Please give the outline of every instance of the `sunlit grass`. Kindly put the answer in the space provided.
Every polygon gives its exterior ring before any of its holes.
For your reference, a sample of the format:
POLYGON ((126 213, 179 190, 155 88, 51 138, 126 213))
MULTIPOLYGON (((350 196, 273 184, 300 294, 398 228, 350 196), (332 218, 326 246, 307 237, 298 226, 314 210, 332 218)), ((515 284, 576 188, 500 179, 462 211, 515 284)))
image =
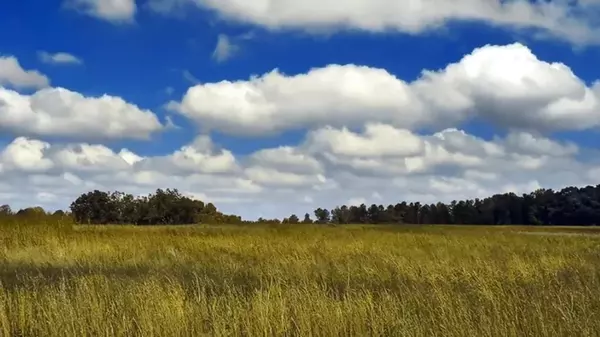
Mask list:
POLYGON ((405 336, 599 336, 600 329, 600 235, 523 235, 520 227, 376 226, 279 226, 118 227, 114 226, 59 228, 48 226, 0 226, 0 336, 405 336))

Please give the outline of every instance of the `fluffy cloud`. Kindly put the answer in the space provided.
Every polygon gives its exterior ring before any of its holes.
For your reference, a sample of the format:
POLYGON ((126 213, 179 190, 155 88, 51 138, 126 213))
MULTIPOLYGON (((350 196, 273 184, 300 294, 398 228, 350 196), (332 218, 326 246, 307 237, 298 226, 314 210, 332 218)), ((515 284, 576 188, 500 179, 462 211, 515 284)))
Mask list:
POLYGON ((0 176, 5 183, 0 185, 0 192, 9 195, 21 194, 22 199, 16 198, 15 208, 37 203, 49 207, 65 207, 79 194, 91 189, 122 190, 135 194, 145 194, 159 187, 175 187, 188 194, 214 195, 217 200, 241 200, 243 194, 254 194, 262 191, 261 186, 239 174, 236 160, 228 150, 218 150, 207 137, 200 136, 191 143, 170 154, 148 157, 138 155, 127 149, 116 151, 103 145, 83 143, 50 143, 26 137, 18 137, 4 147, 0 153, 0 176), (37 197, 41 194, 47 197, 49 192, 55 196, 49 200, 37 197))
POLYGON ((424 142, 410 131, 397 129, 389 125, 381 124, 374 124, 370 123, 365 126, 364 136, 360 136, 350 131, 346 128, 340 130, 329 127, 323 128, 309 133, 307 146, 314 152, 323 152, 327 151, 335 155, 369 157, 396 156, 407 156, 420 153, 424 150, 424 142))
POLYGON ((24 70, 15 56, 4 56, 0 55, 0 86, 10 86, 16 88, 40 88, 47 87, 50 82, 47 77, 36 70, 24 70))
POLYGON ((333 171, 349 172, 355 175, 372 175, 378 177, 392 176, 451 175, 461 172, 473 178, 497 177, 499 173, 516 174, 523 171, 540 169, 547 164, 564 166, 566 158, 570 160, 579 153, 579 148, 574 143, 560 143, 543 137, 521 132, 511 132, 504 138, 497 137, 493 140, 485 140, 456 129, 448 129, 429 135, 419 135, 407 130, 394 128, 388 125, 368 124, 362 132, 353 132, 343 129, 324 128, 310 132, 305 141, 298 149, 317 158, 333 171), (340 135, 344 135, 345 141, 340 141, 340 135), (373 132, 376 130, 386 130, 379 133, 373 132))
POLYGON ((131 22, 134 18, 137 9, 135 0, 64 0, 65 6, 82 12, 88 15, 115 23, 131 22))
POLYGON ((394 203, 401 200, 427 202, 448 201, 465 198, 483 197, 503 192, 527 193, 541 187, 560 188, 570 185, 596 184, 598 163, 580 159, 592 157, 589 149, 582 149, 570 142, 558 142, 539 135, 518 131, 511 132, 505 136, 486 140, 457 129, 447 129, 427 136, 383 124, 369 124, 359 131, 351 131, 345 128, 322 127, 311 131, 303 142, 297 146, 262 150, 252 155, 247 164, 251 165, 247 177, 268 188, 270 194, 264 194, 266 201, 258 202, 259 207, 253 206, 252 211, 263 210, 262 216, 282 215, 292 212, 300 212, 310 205, 330 207, 344 203, 394 203), (260 168, 261 176, 255 172, 260 168), (313 179, 320 175, 322 179, 313 179), (366 148, 367 143, 371 151, 366 148))
POLYGON ((84 143, 75 144, 55 145, 42 141, 24 137, 18 137, 5 147, 0 156, 4 173, 39 172, 53 172, 88 173, 111 172, 128 169, 142 158, 136 156, 138 160, 131 161, 132 153, 125 149, 117 153, 103 145, 95 145, 84 143))
POLYGON ((446 201, 470 197, 483 197, 501 192, 527 193, 540 187, 559 188, 569 185, 596 184, 600 170, 600 163, 594 162, 589 150, 568 142, 560 142, 530 133, 515 131, 504 136, 486 140, 457 129, 449 129, 425 135, 383 124, 372 123, 357 131, 341 128, 323 127, 312 130, 300 144, 259 150, 249 155, 236 158, 230 151, 218 147, 206 136, 201 136, 171 153, 152 156, 141 156, 126 149, 114 150, 105 146, 85 143, 51 143, 24 137, 17 137, 0 152, 0 195, 16 197, 10 201, 19 207, 36 203, 46 207, 65 207, 79 194, 91 189, 120 190, 136 194, 148 193, 157 188, 174 187, 187 194, 214 202, 224 211, 238 213, 248 218, 284 216, 294 213, 300 214, 320 206, 331 207, 344 203, 394 203, 402 200, 427 202, 446 201), (391 148, 390 143, 397 144, 397 149, 391 148))
MULTIPOLYGON (((0 195, 16 208, 36 204, 49 208, 65 208, 79 194, 93 189, 120 190, 135 194, 144 194, 159 188, 177 188, 184 193, 217 203, 220 209, 250 218, 298 215, 317 207, 332 207, 344 203, 394 203, 402 200, 428 202, 487 196, 500 192, 529 192, 540 187, 559 188, 570 185, 596 184, 600 173, 597 153, 572 143, 548 138, 546 131, 596 128, 600 123, 599 114, 600 84, 585 85, 566 65, 539 60, 528 48, 518 43, 505 46, 484 46, 439 71, 426 71, 413 82, 403 81, 384 70, 353 65, 332 65, 295 76, 287 76, 276 71, 244 81, 200 84, 190 88, 180 103, 171 103, 171 107, 202 126, 232 133, 253 135, 282 132, 292 129, 310 129, 298 144, 261 149, 243 156, 218 146, 208 135, 200 135, 181 147, 168 153, 142 155, 130 150, 66 139, 146 138, 164 127, 153 113, 113 96, 88 97, 62 88, 44 88, 30 95, 0 87, 0 128, 17 137, 0 148, 0 195), (461 130, 459 124, 475 117, 507 128, 506 135, 484 139, 461 130), (421 127, 431 127, 432 131, 426 134, 414 131, 421 127), (43 141, 47 136, 62 136, 61 141, 43 141)), ((9 85, 32 83, 21 79, 28 74, 15 60, 17 72, 0 68, 0 77, 9 85)))
POLYGON ((0 156, 2 159, 2 171, 5 172, 12 170, 16 170, 25 172, 38 171, 44 171, 53 167, 53 162, 47 158, 44 157, 44 151, 49 148, 50 144, 37 140, 31 140, 20 136, 7 146, 2 152, 0 156))
POLYGON ((600 107, 600 82, 595 82, 590 88, 571 71, 569 67, 561 63, 551 63, 540 60, 524 45, 516 43, 504 46, 486 46, 475 50, 457 63, 447 66, 444 70, 437 72, 425 71, 420 79, 412 85, 429 101, 434 101, 436 107, 443 105, 445 101, 454 106, 450 110, 467 111, 492 121, 502 126, 532 129, 550 130, 581 129, 597 127, 600 122, 598 111, 600 107), (444 95, 437 94, 445 91, 444 95))
POLYGON ((259 77, 252 78, 248 81, 224 82, 202 84, 189 88, 180 104, 170 103, 171 108, 205 126, 213 127, 229 133, 246 133, 257 134, 270 133, 288 129, 326 124, 337 125, 362 125, 367 117, 372 120, 413 126, 433 117, 424 111, 408 111, 412 107, 419 109, 418 104, 410 94, 410 87, 384 70, 352 65, 332 65, 324 68, 314 69, 305 74, 288 77, 276 70, 259 77))
POLYGON ((25 95, 18 92, 0 87, 0 128, 18 135, 35 135, 40 136, 53 135, 73 137, 98 138, 124 138, 147 139, 154 132, 158 131, 163 127, 156 117, 151 111, 141 109, 135 105, 128 103, 121 98, 107 95, 103 95, 99 97, 87 97, 75 92, 62 88, 44 88, 31 95, 25 95))
POLYGON ((323 168, 321 163, 311 156, 293 147, 287 146, 281 146, 283 147, 264 149, 257 151, 249 157, 249 162, 254 165, 266 165, 271 168, 289 172, 306 174, 304 173, 314 174, 323 173, 323 168))
POLYGON ((45 63, 54 64, 82 64, 83 62, 81 59, 71 54, 63 52, 54 53, 50 53, 45 51, 38 52, 38 56, 41 61, 45 63))
POLYGON ((247 158, 244 173, 246 177, 259 184, 268 187, 276 189, 313 189, 318 190, 334 182, 325 177, 325 169, 321 162, 316 159, 309 153, 301 149, 288 146, 282 146, 277 148, 262 149, 252 154, 247 158))
MULTIPOLYGON (((138 139, 148 139, 150 135, 164 128, 154 113, 127 102, 121 98, 105 94, 97 97, 86 97, 79 93, 58 87, 54 88, 50 87, 48 78, 35 70, 24 70, 16 58, 11 57, 0 57, 0 130, 4 132, 19 136, 60 136, 91 139, 127 138, 138 139), (41 89, 31 94, 24 94, 10 88, 16 89, 31 88, 41 89)), ((52 56, 55 61, 65 62, 70 59, 60 53, 52 56)))
POLYGON ((290 172, 285 172, 275 169, 256 166, 253 166, 246 169, 245 172, 246 176, 253 181, 259 184, 267 187, 282 188, 300 188, 308 186, 316 186, 327 183, 327 179, 321 174, 301 174, 290 172))
POLYGON ((258 135, 275 133, 290 129, 309 128, 321 125, 359 127, 368 122, 378 122, 409 129, 427 126, 443 129, 474 118, 481 118, 507 128, 534 131, 579 130, 597 127, 600 123, 600 81, 588 86, 564 64, 540 60, 524 45, 516 43, 502 46, 488 45, 477 49, 460 60, 439 71, 423 71, 421 77, 409 83, 398 78, 382 69, 353 65, 332 65, 311 70, 307 73, 290 76, 280 73, 277 69, 258 77, 253 77, 246 81, 225 81, 197 85, 190 88, 180 102, 170 102, 170 107, 205 127, 209 127, 233 134, 258 135))
POLYGON ((227 173, 234 173, 239 169, 235 157, 229 150, 221 149, 217 149, 208 136, 198 136, 191 144, 183 146, 180 149, 169 155, 161 157, 150 158, 144 161, 137 163, 148 170, 153 170, 158 168, 166 172, 173 173, 185 173, 189 174, 196 173, 212 174, 227 173))
POLYGON ((598 1, 592 0, 567 1, 517 0, 464 0, 444 1, 422 0, 357 0, 346 2, 342 5, 337 0, 268 0, 258 1, 236 0, 151 0, 151 8, 163 12, 170 11, 182 4, 193 4, 215 12, 225 19, 254 24, 271 29, 300 29, 311 32, 316 32, 346 29, 356 29, 372 32, 397 31, 414 34, 432 30, 454 21, 473 21, 484 22, 497 26, 520 29, 532 29, 580 44, 587 43, 595 43, 599 41, 595 17, 599 11, 598 1))

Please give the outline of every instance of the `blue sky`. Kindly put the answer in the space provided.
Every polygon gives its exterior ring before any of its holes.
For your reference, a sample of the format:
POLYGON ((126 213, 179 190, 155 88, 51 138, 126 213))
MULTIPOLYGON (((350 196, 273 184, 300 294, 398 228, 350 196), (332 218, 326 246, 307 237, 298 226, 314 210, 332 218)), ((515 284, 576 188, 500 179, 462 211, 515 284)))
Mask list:
MULTIPOLYGON (((301 4, 286 0, 270 0, 271 7, 261 7, 261 1, 158 0, 148 1, 118 0, 24 0, 4 3, 0 12, 0 57, 18 59, 19 76, 29 76, 32 70, 46 77, 50 83, 18 86, 15 72, 0 71, 0 87, 25 95, 61 87, 88 99, 107 95, 135 106, 134 112, 104 104, 96 115, 86 116, 92 105, 79 105, 67 114, 69 99, 52 109, 33 105, 29 112, 38 123, 8 120, 21 112, 0 110, 1 141, 5 148, 0 174, 25 184, 3 186, 0 195, 17 206, 33 201, 49 207, 63 207, 85 188, 128 188, 127 192, 144 193, 158 187, 177 187, 199 197, 214 200, 219 208, 252 217, 308 212, 322 201, 328 206, 349 202, 386 203, 408 200, 452 199, 513 190, 521 193, 533 188, 596 183, 597 169, 586 154, 597 151, 599 114, 593 82, 600 77, 600 57, 593 17, 599 8, 594 1, 581 1, 567 6, 558 1, 551 17, 536 0, 525 3, 536 14, 524 19, 518 10, 502 7, 484 12, 440 8, 425 4, 410 15, 386 15, 386 0, 354 1, 363 8, 359 11, 334 0, 311 1, 301 4), (380 103, 395 99, 395 91, 369 99, 368 89, 347 89, 361 98, 351 98, 334 88, 341 79, 348 85, 368 88, 370 80, 418 82, 424 69, 443 73, 447 67, 486 45, 501 47, 519 45, 509 55, 494 51, 477 58, 477 62, 495 69, 467 78, 457 78, 478 69, 473 61, 462 70, 415 95, 421 100, 415 106, 380 103), (445 143, 435 152, 430 138, 452 129, 481 143, 481 151, 445 143), (444 110, 444 100, 433 109, 428 95, 445 93, 455 89, 474 103, 444 110), (237 81, 244 90, 259 91, 260 106, 218 84, 222 81, 237 81), (521 169, 496 171, 476 161, 512 164, 519 160, 530 161, 521 169), (62 114, 80 115, 82 122, 69 127, 49 127, 62 114), (261 127, 260 118, 245 120, 231 111, 261 112, 264 107, 272 114, 261 127), (41 54, 67 53, 81 60, 77 63, 43 61, 41 54), (262 87, 252 86, 251 76, 262 77, 278 68, 281 77, 262 87), (512 68, 508 56, 529 54, 546 66, 539 68, 531 61, 512 68), (38 185, 41 176, 52 182, 75 176, 72 188, 38 185), (550 69, 553 62, 563 63, 576 77, 576 82, 550 69), (25 154, 5 150, 20 136, 29 144, 19 147, 25 154), (131 123, 109 134, 103 130, 111 117, 116 123, 131 123), (341 70, 305 77, 311 69, 333 69, 330 65, 341 65, 341 70), (123 148, 139 157, 135 162, 120 163, 123 148), (496 78, 502 75, 525 88, 521 91, 502 87, 508 80, 496 78), (220 38, 222 47, 233 51, 218 60, 214 53, 220 38), (147 125, 126 119, 125 114, 138 118, 145 110, 147 125), (390 128, 367 133, 365 129, 371 123, 390 128), (187 90, 196 86, 200 98, 190 96, 184 105, 187 90), (89 163, 101 163, 104 171, 90 172, 89 163), (67 151, 75 151, 79 159, 69 163, 67 151), (211 186, 212 175, 217 175, 224 185, 211 186), (538 86, 527 86, 522 78, 532 78, 538 86), (397 140, 398 146, 392 150, 383 145, 397 140), (501 148, 503 159, 490 149, 494 146, 501 148), (573 100, 568 106, 559 102, 566 98, 573 100), (348 106, 333 101, 347 98, 348 106), (525 98, 540 96, 533 104, 525 98), (91 148, 84 151, 78 144, 87 144, 91 148), (181 149, 187 146, 196 158, 181 149), (123 180, 109 181, 116 174, 123 180), (389 189, 392 179, 398 188, 389 189), (307 77, 304 82, 288 80, 307 77), (132 137, 137 132, 149 137, 132 137), (170 120, 178 127, 166 126, 170 120), (472 159, 473 166, 462 165, 472 159), (159 124, 150 120, 154 114, 159 124)), ((457 1, 456 8, 485 3, 485 1, 457 1)), ((51 106, 58 96, 51 95, 42 102, 51 106)))

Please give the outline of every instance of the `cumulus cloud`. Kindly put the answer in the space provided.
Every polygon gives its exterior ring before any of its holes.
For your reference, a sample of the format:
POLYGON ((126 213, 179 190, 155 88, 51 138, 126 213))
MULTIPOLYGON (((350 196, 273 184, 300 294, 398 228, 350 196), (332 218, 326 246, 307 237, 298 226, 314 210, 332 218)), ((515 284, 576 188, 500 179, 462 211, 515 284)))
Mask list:
POLYGON ((366 157, 395 156, 405 156, 419 153, 423 151, 424 144, 422 140, 411 132, 407 130, 397 129, 389 125, 368 123, 365 127, 364 136, 360 136, 346 128, 341 129, 336 129, 329 127, 323 128, 309 133, 308 140, 308 146, 315 152, 321 152, 328 151, 333 154, 338 155, 345 155, 366 157))
POLYGON ((263 186, 275 188, 300 188, 308 186, 313 186, 327 183, 327 178, 321 174, 300 174, 298 173, 281 171, 273 168, 262 167, 258 166, 251 166, 245 170, 246 176, 253 181, 263 186))
POLYGON ((13 56, 4 56, 0 55, 0 86, 8 86, 20 89, 23 88, 43 88, 49 86, 50 81, 48 77, 36 70, 24 70, 17 58, 13 56))
POLYGON ((559 188, 569 185, 596 184, 600 170, 600 163, 588 160, 594 156, 585 155, 589 150, 568 142, 561 142, 538 135, 518 131, 486 140, 458 129, 448 129, 430 134, 421 134, 384 124, 371 124, 357 131, 340 128, 324 127, 313 130, 297 145, 262 149, 248 155, 235 157, 233 153, 216 145, 208 136, 202 135, 171 153, 143 156, 126 149, 115 150, 103 145, 84 143, 51 143, 19 136, 0 151, 0 195, 15 195, 15 208, 35 203, 49 207, 65 207, 80 194, 91 189, 120 190, 136 194, 146 194, 158 188, 177 188, 183 192, 215 203, 223 211, 238 213, 248 218, 300 215, 312 211, 311 207, 332 207, 345 203, 395 203, 402 200, 426 202, 449 201, 455 199, 483 197, 502 192, 527 193, 540 187, 559 188), (391 150, 389 142, 397 143, 400 150, 391 150), (372 151, 367 151, 361 144, 370 144, 372 151), (348 141, 340 142, 340 135, 344 135, 348 141), (382 130, 383 136, 373 130, 382 130))
POLYGON ((159 168, 170 173, 203 173, 207 174, 232 173, 238 170, 236 159, 230 151, 225 149, 218 149, 209 137, 203 135, 198 137, 190 144, 184 146, 170 155, 159 157, 150 158, 144 161, 137 163, 148 170, 159 168))
POLYGON ((412 34, 417 34, 433 30, 455 21, 484 22, 492 25, 514 29, 533 29, 539 32, 579 44, 599 42, 596 17, 600 11, 597 1, 580 0, 576 1, 508 0, 464 0, 444 1, 422 0, 357 0, 346 2, 342 5, 337 0, 270 0, 258 1, 236 0, 152 0, 152 8, 160 12, 169 12, 187 3, 215 12, 225 19, 258 25, 272 30, 291 29, 298 29, 313 33, 351 29, 373 32, 396 31, 412 34))
MULTIPOLYGON (((272 203, 282 204, 279 214, 286 215, 284 210, 299 212, 303 206, 298 198, 309 197, 316 205, 332 207, 344 203, 394 203, 402 200, 427 202, 450 201, 455 199, 484 197, 503 192, 528 193, 538 188, 560 188, 570 185, 596 184, 598 162, 580 160, 582 152, 590 151, 569 142, 560 142, 540 136, 519 131, 511 132, 505 136, 486 140, 457 129, 447 129, 432 134, 424 135, 382 124, 371 124, 359 131, 326 127, 313 130, 302 143, 295 147, 287 147, 265 150, 258 152, 295 153, 295 157, 287 157, 290 162, 298 162, 297 158, 302 154, 303 162, 319 162, 319 171, 315 171, 313 165, 307 165, 303 171, 293 164, 294 169, 288 169, 280 160, 275 162, 267 156, 253 155, 252 167, 260 166, 270 177, 270 191, 274 191, 276 187, 294 186, 294 188, 270 194, 287 195, 288 201, 282 197, 268 199, 272 203), (317 172, 323 176, 324 181, 305 180, 303 185, 297 177, 312 177, 317 172), (372 130, 387 130, 392 137, 381 137, 372 130), (389 142, 399 145, 397 151, 390 151, 389 142), (358 144, 370 144, 372 152, 365 151, 363 146, 358 144), (291 174, 296 180, 281 178, 285 174, 291 174), (340 142, 340 135, 344 135, 348 141, 340 142), (314 142, 317 133, 319 141, 314 142)), ((272 207, 263 203, 263 208, 276 212, 272 207)))
POLYGON ((587 87, 584 81, 578 78, 567 65, 556 62, 548 62, 538 59, 528 47, 518 43, 502 46, 489 45, 475 50, 457 63, 451 64, 440 72, 424 71, 422 78, 413 84, 426 100, 435 102, 435 106, 442 105, 444 101, 456 104, 453 108, 464 111, 469 111, 502 126, 532 129, 550 130, 583 129, 598 126, 599 120, 597 112, 600 107, 600 82, 593 83, 591 87, 587 87), (446 92, 446 95, 436 95, 436 90, 446 92))
POLYGON ((239 135, 267 135, 292 129, 311 128, 321 125, 359 127, 368 122, 378 122, 409 129, 423 127, 446 128, 474 118, 482 118, 505 128, 544 132, 563 130, 580 130, 598 127, 600 123, 600 81, 588 86, 563 63, 541 61, 522 43, 501 46, 488 45, 474 50, 457 62, 437 71, 425 70, 419 78, 411 82, 403 81, 383 69, 354 65, 333 65, 312 69, 306 73, 288 76, 276 70, 245 80, 199 84, 188 89, 180 102, 170 102, 169 107, 205 127, 239 135))
POLYGON ((65 6, 97 18, 111 22, 116 23, 132 22, 136 13, 137 8, 135 0, 64 0, 65 6))
POLYGON ((200 136, 189 144, 170 154, 151 156, 141 156, 127 149, 116 151, 104 145, 84 143, 51 143, 27 137, 17 137, 0 151, 0 176, 7 184, 0 184, 0 193, 15 195, 20 193, 21 197, 16 199, 16 207, 22 207, 36 203, 50 207, 65 207, 79 194, 92 189, 121 190, 135 194, 143 194, 148 193, 159 187, 175 187, 186 193, 201 193, 205 196, 214 195, 216 199, 232 201, 242 199, 241 195, 259 193, 262 189, 259 185, 239 174, 236 161, 231 152, 216 147, 208 137, 200 136), (38 194, 52 192, 56 197, 50 201, 38 198, 38 194))
POLYGON ((49 148, 50 144, 37 140, 32 140, 22 137, 17 138, 3 150, 0 156, 2 159, 2 171, 6 172, 10 170, 17 170, 25 172, 38 171, 44 171, 51 168, 53 166, 53 162, 47 158, 44 157, 44 151, 49 148))
MULTIPOLYGON (((600 175, 600 162, 595 151, 570 142, 549 138, 547 131, 595 128, 600 124, 599 114, 600 84, 585 85, 566 65, 539 60, 528 48, 519 43, 505 46, 484 46, 440 70, 426 71, 415 81, 406 82, 381 69, 352 65, 332 65, 289 77, 276 71, 244 81, 199 84, 189 89, 181 101, 170 107, 201 125, 231 133, 255 135, 282 132, 296 128, 309 129, 303 139, 296 144, 261 149, 246 155, 239 155, 218 145, 206 134, 199 135, 174 151, 144 155, 126 148, 119 149, 95 143, 91 138, 145 138, 164 127, 153 113, 113 96, 88 97, 63 88, 43 88, 29 96, 0 86, 0 128, 17 136, 0 148, 0 194, 16 208, 37 204, 49 208, 66 208, 79 194, 93 189, 126 191, 135 195, 149 193, 158 188, 177 188, 184 193, 217 203, 219 209, 249 218, 300 215, 316 207, 332 207, 345 203, 394 203, 404 200, 426 203, 487 196, 502 192, 526 193, 541 187, 551 188, 596 184, 600 175), (504 135, 483 138, 462 130, 459 124, 472 118, 480 118, 508 129, 504 135), (62 136, 61 141, 48 141, 46 136, 62 136), (433 130, 426 133, 415 131, 422 126, 433 130)), ((12 86, 20 76, 2 74, 0 67, 0 78, 9 78, 12 86)))
POLYGON ((15 91, 0 87, 0 129, 19 135, 47 136, 52 135, 85 138, 121 138, 148 139, 152 133, 160 131, 163 127, 157 118, 151 111, 142 109, 118 97, 107 95, 96 97, 87 97, 75 92, 62 88, 44 88, 30 95, 21 94, 15 91))
POLYGON ((399 123, 407 125, 414 125, 432 116, 406 110, 417 103, 410 95, 408 85, 384 70, 352 65, 331 65, 324 68, 314 69, 305 74, 293 76, 287 76, 275 70, 260 77, 254 77, 247 81, 226 81, 202 84, 190 88, 184 96, 182 102, 170 104, 171 108, 204 126, 211 127, 230 133, 243 134, 260 134, 277 132, 288 129, 326 124, 339 125, 360 125, 364 123, 366 116, 374 120, 399 123))
POLYGON ((71 54, 63 52, 51 53, 43 51, 38 52, 38 56, 41 61, 45 63, 54 64, 82 64, 83 62, 81 59, 71 54))
POLYGON ((142 158, 125 149, 118 153, 105 146, 85 143, 62 144, 54 145, 43 141, 25 137, 18 137, 4 148, 0 156, 4 173, 20 173, 24 171, 47 172, 59 172, 74 177, 74 173, 88 173, 111 172, 128 169, 142 158))
POLYGON ((271 168, 293 173, 312 174, 323 173, 323 168, 320 162, 311 156, 291 146, 282 146, 277 148, 262 149, 255 152, 249 157, 249 162, 256 165, 267 165, 271 168))
POLYGON ((429 135, 420 135, 404 129, 396 129, 388 125, 368 124, 362 132, 353 132, 343 129, 321 128, 309 133, 306 140, 298 147, 303 151, 314 156, 335 170, 351 172, 356 175, 373 175, 378 177, 404 175, 435 175, 454 174, 458 172, 470 172, 473 178, 484 177, 488 174, 508 173, 539 168, 546 164, 564 164, 563 158, 571 158, 579 153, 579 149, 574 143, 561 143, 543 137, 521 132, 513 132, 502 138, 497 137, 493 140, 485 140, 469 134, 462 130, 448 129, 429 135), (373 130, 386 130, 396 138, 382 136, 373 130), (339 142, 341 133, 350 141, 339 142), (365 147, 356 144, 370 144, 370 153, 365 147), (396 144, 397 150, 393 149, 389 144, 396 144))

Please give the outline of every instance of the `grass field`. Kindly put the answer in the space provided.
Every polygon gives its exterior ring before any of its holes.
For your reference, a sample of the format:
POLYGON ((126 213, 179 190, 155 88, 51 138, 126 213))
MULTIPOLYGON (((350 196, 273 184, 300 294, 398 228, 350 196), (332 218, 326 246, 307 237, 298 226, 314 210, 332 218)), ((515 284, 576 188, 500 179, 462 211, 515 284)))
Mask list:
POLYGON ((165 228, 102 227, 54 228, 46 226, 0 226, 0 336, 369 336, 600 336, 600 231, 568 228, 472 227, 432 226, 262 227, 209 226, 165 228), (556 235, 523 235, 530 230, 556 235), (577 231, 584 235, 560 235, 577 231))

